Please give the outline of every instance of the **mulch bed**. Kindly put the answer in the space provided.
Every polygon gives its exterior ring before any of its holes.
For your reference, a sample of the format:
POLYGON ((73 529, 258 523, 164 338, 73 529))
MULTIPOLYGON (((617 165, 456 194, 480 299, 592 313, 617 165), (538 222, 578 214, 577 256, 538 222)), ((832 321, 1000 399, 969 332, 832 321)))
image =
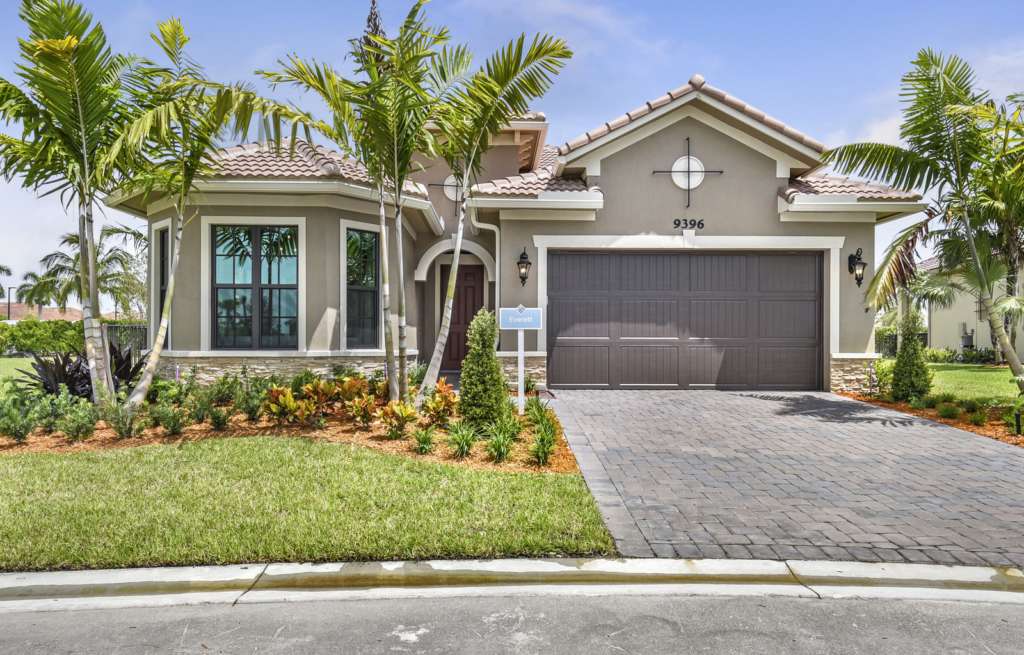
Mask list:
POLYGON ((478 441, 469 456, 463 459, 453 457, 447 444, 447 433, 440 429, 435 433, 434 452, 425 456, 413 451, 412 426, 408 429, 409 436, 400 440, 387 439, 384 428, 376 424, 366 431, 359 429, 348 418, 330 417, 322 429, 296 426, 282 426, 264 419, 253 424, 240 414, 233 417, 227 430, 216 432, 206 424, 187 426, 181 435, 169 438, 160 428, 147 428, 137 438, 121 439, 101 421, 93 436, 80 442, 71 442, 59 433, 44 434, 39 430, 21 444, 5 438, 0 441, 0 456, 28 453, 72 453, 136 447, 150 445, 174 445, 211 439, 263 436, 278 436, 284 438, 304 438, 323 442, 352 444, 423 461, 497 471, 574 474, 579 472, 576 460, 565 439, 560 425, 558 425, 558 441, 547 466, 539 467, 530 460, 529 450, 533 441, 533 431, 525 421, 523 430, 508 459, 500 463, 493 462, 485 451, 486 441, 478 441))
POLYGON ((978 426, 967 421, 967 415, 962 413, 958 419, 948 419, 940 417, 935 409, 917 409, 904 402, 890 402, 871 395, 843 392, 838 392, 841 395, 871 404, 924 418, 966 431, 971 432, 1015 446, 1024 447, 1024 435, 1016 435, 1013 431, 1003 420, 1000 411, 989 411, 987 424, 978 426))

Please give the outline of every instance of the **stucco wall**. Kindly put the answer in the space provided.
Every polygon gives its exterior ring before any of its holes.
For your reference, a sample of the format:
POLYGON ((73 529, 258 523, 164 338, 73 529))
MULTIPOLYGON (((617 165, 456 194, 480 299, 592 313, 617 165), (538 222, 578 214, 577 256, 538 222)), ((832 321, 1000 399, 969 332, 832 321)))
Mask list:
MULTIPOLYGON (((533 235, 613 234, 679 234, 672 226, 673 219, 703 219, 706 225, 697 235, 846 236, 840 263, 840 340, 837 352, 864 352, 873 350, 871 313, 865 313, 864 293, 874 269, 870 260, 864 285, 860 289, 846 272, 846 256, 862 247, 865 253, 874 253, 874 225, 869 223, 781 223, 778 208, 778 192, 788 181, 776 177, 776 161, 691 118, 686 118, 602 160, 600 178, 587 178, 590 183, 599 185, 604 193, 604 208, 598 211, 596 222, 502 221, 502 252, 497 264, 505 271, 512 271, 514 259, 526 248, 532 260, 537 262, 537 250, 533 244, 533 235), (676 158, 685 153, 685 137, 690 136, 693 155, 701 159, 707 168, 725 170, 724 175, 709 175, 691 195, 691 207, 686 209, 686 193, 674 185, 668 175, 652 175, 654 169, 668 169, 676 158)), ((534 268, 524 288, 514 274, 502 276, 502 306, 537 304, 537 279, 546 272, 534 268)), ((828 257, 826 252, 823 308, 826 337, 829 332, 828 257)), ((514 335, 502 335, 502 349, 514 348, 514 335)), ((528 334, 527 349, 539 350, 535 335, 528 334)))
MULTIPOLYGON (((300 292, 300 300, 306 307, 306 350, 344 350, 341 340, 340 309, 342 273, 340 269, 341 253, 340 237, 341 219, 373 226, 377 221, 369 215, 326 208, 294 207, 215 206, 199 208, 199 215, 185 227, 182 244, 182 258, 179 268, 172 310, 171 351, 196 351, 201 349, 201 217, 305 217, 305 256, 300 265, 305 268, 306 286, 300 292)), ((406 290, 410 348, 418 348, 417 337, 419 302, 412 276, 413 257, 407 254, 406 290)), ((393 247, 390 253, 391 271, 391 303, 393 312, 397 311, 397 255, 393 247)), ((406 232, 405 241, 407 252, 416 250, 416 245, 406 232)), ((432 237, 421 233, 417 238, 424 241, 432 237)), ((157 221, 167 217, 159 214, 152 220, 157 221)))
MULTIPOLYGON (((962 350, 962 336, 964 329, 968 332, 974 331, 974 344, 976 348, 992 348, 991 332, 987 319, 979 318, 976 298, 968 294, 957 294, 954 304, 947 308, 934 308, 929 310, 928 319, 929 346, 933 348, 950 348, 958 351, 962 350)), ((1024 358, 1024 335, 1018 325, 1017 350, 1019 355, 1024 358)))

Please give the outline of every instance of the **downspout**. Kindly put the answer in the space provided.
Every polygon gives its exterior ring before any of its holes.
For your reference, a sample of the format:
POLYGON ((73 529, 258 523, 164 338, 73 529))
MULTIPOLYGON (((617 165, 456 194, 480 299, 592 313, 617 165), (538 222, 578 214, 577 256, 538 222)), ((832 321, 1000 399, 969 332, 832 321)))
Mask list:
POLYGON ((500 227, 486 223, 482 223, 477 220, 477 209, 470 205, 469 210, 470 223, 477 229, 486 229, 493 232, 495 237, 495 282, 494 305, 496 310, 501 307, 500 302, 501 265, 499 265, 500 255, 500 227))

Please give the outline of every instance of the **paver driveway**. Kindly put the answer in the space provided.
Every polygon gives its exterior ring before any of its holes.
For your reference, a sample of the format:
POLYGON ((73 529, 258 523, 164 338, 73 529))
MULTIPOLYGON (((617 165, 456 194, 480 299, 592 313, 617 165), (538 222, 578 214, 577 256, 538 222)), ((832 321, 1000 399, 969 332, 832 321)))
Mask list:
POLYGON ((552 405, 563 422, 570 443, 621 552, 627 556, 851 560, 1024 566, 1024 450, 936 423, 826 393, 557 390, 552 405))

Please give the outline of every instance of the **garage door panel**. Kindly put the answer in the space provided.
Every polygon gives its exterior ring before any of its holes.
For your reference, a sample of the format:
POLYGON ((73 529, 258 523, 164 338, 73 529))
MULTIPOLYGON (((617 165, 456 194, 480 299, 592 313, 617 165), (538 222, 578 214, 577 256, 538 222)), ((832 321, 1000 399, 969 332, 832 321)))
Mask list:
POLYGON ((822 266, 820 253, 751 253, 653 252, 549 252, 548 299, 548 382, 554 387, 772 389, 819 389, 822 381, 822 266))
POLYGON ((819 306, 816 300, 768 300, 762 299, 758 302, 759 310, 759 336, 766 339, 799 339, 816 340, 819 330, 818 322, 819 306))
POLYGON ((647 299, 625 300, 620 301, 619 310, 619 337, 623 339, 653 339, 657 338, 670 339, 677 339, 680 332, 678 317, 679 302, 675 297, 665 299, 647 299))
POLYGON ((679 350, 678 346, 624 345, 618 348, 616 353, 617 359, 616 376, 621 386, 636 387, 640 386, 663 387, 675 387, 679 385, 679 350))
POLYGON ((781 346, 773 347, 761 345, 758 350, 758 388, 775 389, 807 389, 807 380, 817 380, 819 368, 820 352, 818 346, 802 347, 793 347, 781 346))
POLYGON ((710 300, 694 300, 690 302, 690 323, 689 338, 721 338, 725 339, 734 338, 746 338, 749 334, 749 301, 745 299, 725 300, 718 299, 710 300))
POLYGON ((750 368, 749 348, 741 346, 701 345, 699 346, 689 346, 687 350, 687 359, 690 365, 688 379, 691 387, 717 388, 744 388, 749 386, 750 368))
POLYGON ((561 298, 551 306, 550 315, 550 327, 555 338, 607 338, 611 337, 610 318, 611 302, 609 298, 561 298))
POLYGON ((550 354, 548 360, 548 375, 559 384, 567 386, 610 387, 610 361, 611 345, 562 345, 550 354))

